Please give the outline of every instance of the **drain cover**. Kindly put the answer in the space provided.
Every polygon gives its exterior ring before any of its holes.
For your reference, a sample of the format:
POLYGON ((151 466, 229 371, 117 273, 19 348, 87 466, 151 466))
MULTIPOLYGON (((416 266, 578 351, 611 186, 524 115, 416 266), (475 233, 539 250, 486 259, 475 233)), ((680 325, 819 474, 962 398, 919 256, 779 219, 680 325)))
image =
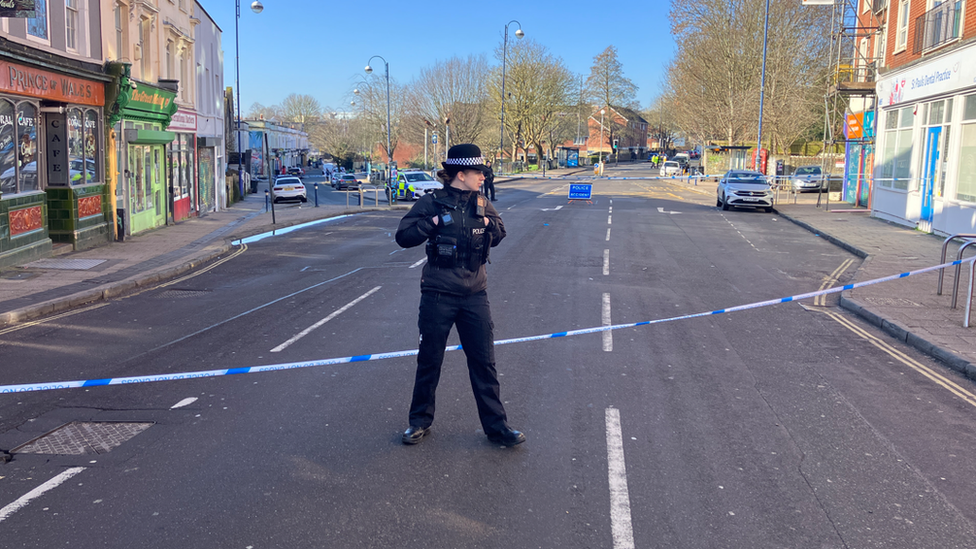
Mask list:
POLYGON ((165 299, 196 297, 209 292, 208 290, 199 290, 177 289, 170 289, 164 291, 157 295, 158 298, 165 299))
POLYGON ((48 258, 25 264, 24 268, 49 269, 72 270, 87 270, 99 265, 107 261, 103 259, 68 259, 48 258))
POLYGON ((151 426, 152 422, 140 423, 112 422, 73 422, 59 428, 15 449, 10 453, 35 454, 77 455, 107 453, 151 426))

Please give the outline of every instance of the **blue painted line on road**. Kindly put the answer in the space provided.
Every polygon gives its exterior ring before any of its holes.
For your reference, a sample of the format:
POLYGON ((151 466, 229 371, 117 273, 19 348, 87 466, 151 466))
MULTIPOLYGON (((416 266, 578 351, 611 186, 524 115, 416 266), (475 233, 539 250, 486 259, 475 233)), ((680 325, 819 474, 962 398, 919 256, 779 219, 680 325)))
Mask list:
POLYGON ((317 220, 267 232, 237 240, 231 242, 231 245, 236 246, 243 244, 247 244, 265 239, 271 237, 285 234, 302 229, 351 216, 352 214, 343 215, 327 218, 317 220))
MULTIPOLYGON (((416 349, 403 351, 360 355, 319 360, 226 369, 104 379, 50 382, 26 384, 0 385, 0 393, 15 393, 86 387, 179 380, 284 370, 415 356, 420 352, 416 349)), ((496 346, 595 333, 676 321, 758 308, 830 294, 904 278, 974 261, 974 257, 880 278, 812 292, 711 311, 634 323, 598 327, 495 341, 496 346)), ((461 349, 460 345, 446 347, 447 352, 461 349)))

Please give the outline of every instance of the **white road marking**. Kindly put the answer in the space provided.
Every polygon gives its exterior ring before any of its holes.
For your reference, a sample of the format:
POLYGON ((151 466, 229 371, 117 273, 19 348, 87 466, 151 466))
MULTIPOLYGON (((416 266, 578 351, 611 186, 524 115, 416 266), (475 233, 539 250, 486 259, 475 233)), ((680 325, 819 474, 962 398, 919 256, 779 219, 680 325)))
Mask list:
POLYGON ((605 249, 604 254, 603 271, 603 275, 609 275, 609 253, 610 253, 609 249, 605 249))
POLYGON ((272 349, 271 352, 280 352, 289 346, 310 333, 314 330, 323 325, 366 298, 379 290, 382 286, 378 286, 352 301, 311 326, 300 332, 290 339, 282 344, 272 349))
MULTIPOLYGON (((608 293, 603 293, 602 300, 602 321, 604 326, 612 326, 611 319, 610 294, 608 293)), ((603 351, 608 352, 612 352, 613 348, 613 340, 612 331, 608 330, 602 332, 603 336, 603 351)))
POLYGON ((619 411, 612 407, 606 409, 606 430, 608 461, 608 476, 610 492, 610 508, 613 549, 634 549, 634 543, 628 485, 627 480, 619 411))
POLYGON ((563 206, 561 205, 551 209, 549 208, 542 208, 541 211, 560 211, 563 206))
POLYGON ((171 407, 171 409, 175 409, 189 405, 198 400, 198 397, 189 397, 180 401, 176 404, 171 407))
POLYGON ((310 268, 310 266, 307 266, 303 268, 300 272, 303 272, 310 268))
POLYGON ((675 211, 664 211, 666 210, 662 207, 659 207, 657 208, 660 213, 673 214, 681 214, 681 212, 675 211))
POLYGON ((610 240, 611 228, 608 228, 607 230, 606 241, 608 241, 610 240))
POLYGON ((417 267, 423 264, 427 259, 425 258, 423 258, 410 266, 409 268, 412 269, 417 267))
POLYGON ((612 224, 612 215, 609 215, 608 218, 608 225, 612 224))
POLYGON ((86 469, 85 467, 73 467, 66 470, 24 495, 8 505, 0 509, 0 522, 4 521, 15 513, 28 505, 30 501, 39 497, 46 492, 55 488, 86 469))

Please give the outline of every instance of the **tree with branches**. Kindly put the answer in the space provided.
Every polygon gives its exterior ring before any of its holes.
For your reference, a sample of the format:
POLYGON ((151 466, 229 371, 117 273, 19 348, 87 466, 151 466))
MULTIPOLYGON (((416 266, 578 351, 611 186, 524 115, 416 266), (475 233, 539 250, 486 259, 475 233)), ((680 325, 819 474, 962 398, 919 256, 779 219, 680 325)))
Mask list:
POLYGON ((638 108, 636 97, 638 87, 628 78, 624 74, 622 63, 619 61, 616 48, 611 45, 594 58, 589 77, 586 82, 592 100, 600 106, 638 108))

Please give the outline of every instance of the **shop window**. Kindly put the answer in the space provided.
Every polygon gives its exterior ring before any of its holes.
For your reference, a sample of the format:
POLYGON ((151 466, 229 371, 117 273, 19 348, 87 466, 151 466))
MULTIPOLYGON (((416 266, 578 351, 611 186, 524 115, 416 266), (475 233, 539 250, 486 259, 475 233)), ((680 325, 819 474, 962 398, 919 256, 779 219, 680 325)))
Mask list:
POLYGON ((956 198, 961 201, 976 202, 976 94, 965 97, 964 103, 963 122, 961 132, 959 162, 957 170, 957 183, 956 198))
POLYGON ((34 10, 36 17, 27 19, 27 34, 39 38, 46 40, 49 38, 48 33, 47 0, 35 0, 35 6, 34 10))
POLYGON ((17 192, 16 170, 17 154, 14 108, 11 102, 0 99, 0 195, 13 194, 17 192))
POLYGON ((881 176, 877 181, 880 186, 900 190, 908 190, 911 174, 912 130, 914 115, 914 107, 910 106, 896 111, 889 111, 886 116, 885 130, 885 143, 883 151, 881 170, 881 176))
POLYGON ((98 113, 94 110, 87 110, 85 114, 85 155, 86 169, 89 173, 89 181, 102 182, 101 171, 101 166, 98 156, 98 143, 100 143, 99 128, 100 127, 98 113))
POLYGON ((84 118, 82 110, 77 108, 73 108, 68 110, 67 117, 68 142, 69 176, 70 184, 75 185, 84 182, 84 132, 83 130, 84 118))

